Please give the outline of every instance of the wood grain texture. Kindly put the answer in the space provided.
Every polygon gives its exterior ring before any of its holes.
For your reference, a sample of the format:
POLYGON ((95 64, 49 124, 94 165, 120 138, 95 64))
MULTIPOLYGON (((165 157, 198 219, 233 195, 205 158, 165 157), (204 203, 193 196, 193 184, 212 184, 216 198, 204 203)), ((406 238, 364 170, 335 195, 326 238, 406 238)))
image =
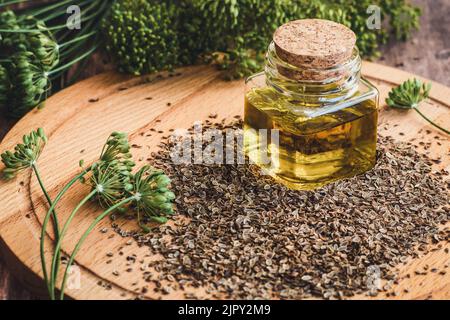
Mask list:
MULTIPOLYGON (((435 0, 431 1, 423 0, 412 0, 423 9, 423 14, 421 20, 421 29, 413 34, 412 39, 405 43, 393 40, 382 48, 382 56, 379 62, 385 65, 392 66, 450 86, 450 38, 448 35, 450 22, 448 13, 450 10, 450 1, 446 0, 435 0)), ((28 288, 24 287, 17 279, 13 277, 10 271, 2 262, 5 258, 0 255, 0 299, 23 299, 36 298, 36 296, 30 293, 28 288)), ((97 55, 92 60, 84 71, 82 77, 86 78, 103 71, 111 69, 110 65, 103 63, 102 58, 97 55)), ((7 119, 0 112, 0 140, 4 137, 16 121, 7 119)))
MULTIPOLYGON (((132 78, 111 73, 103 74, 84 81, 57 94, 49 99, 46 108, 27 115, 8 133, 0 147, 0 152, 13 147, 25 132, 42 125, 50 138, 39 160, 40 169, 43 177, 52 177, 44 180, 52 198, 66 181, 78 171, 78 162, 80 158, 91 164, 98 157, 100 149, 109 133, 115 130, 129 132, 131 143, 147 147, 133 150, 135 161, 140 164, 145 163, 146 156, 155 149, 163 133, 157 133, 147 136, 151 129, 166 131, 171 128, 187 128, 196 121, 205 119, 213 112, 224 118, 230 119, 243 111, 243 81, 225 82, 220 79, 220 73, 209 66, 182 68, 180 76, 159 78, 155 77, 132 78)), ((0 233, 4 242, 2 248, 10 268, 34 291, 42 290, 41 270, 38 249, 40 227, 47 208, 36 180, 30 173, 25 173, 15 180, 0 184, 0 194, 5 195, 0 201, 0 233)), ((66 291, 70 296, 77 299, 112 299, 135 298, 138 294, 133 290, 147 285, 139 272, 126 273, 126 259, 117 257, 111 264, 106 264, 108 252, 116 252, 122 247, 123 257, 133 254, 143 258, 148 252, 145 247, 138 247, 134 242, 127 246, 128 239, 121 238, 111 230, 110 221, 105 220, 98 226, 85 243, 76 260, 81 272, 81 288, 66 291), (111 285, 107 291, 100 283, 111 285), (120 272, 119 278, 112 273, 116 270, 120 272), (108 228, 107 234, 99 231, 104 228, 108 228)), ((406 141, 416 136, 420 129, 435 130, 413 112, 405 113, 382 108, 380 119, 380 129, 389 124, 392 129, 379 133, 392 135, 398 139, 406 141)), ((450 277, 449 273, 444 276, 431 274, 425 277, 404 279, 397 289, 408 288, 410 292, 401 294, 397 298, 449 298, 450 277)), ((370 63, 364 63, 363 73, 378 86, 383 102, 391 86, 413 76, 404 72, 370 63)), ((450 122, 450 89, 434 82, 430 100, 421 106, 429 116, 443 125, 450 122)), ((96 205, 90 204, 72 221, 72 226, 63 243, 63 251, 70 253, 81 234, 100 211, 96 205)), ((449 257, 443 250, 450 245, 446 244, 440 250, 432 252, 401 267, 402 274, 413 274, 415 269, 426 264, 442 268, 449 257)), ((57 208, 59 218, 64 222, 73 207, 88 192, 85 186, 77 185, 67 195, 57 208)), ((433 155, 443 155, 443 162, 435 165, 436 169, 450 166, 449 152, 450 142, 437 131, 432 135, 423 136, 424 141, 438 135, 443 137, 441 145, 434 143, 429 151, 433 155)), ((134 221, 118 220, 121 227, 130 230, 138 229, 134 221)), ((187 291, 192 291, 205 298, 210 297, 202 290, 187 287, 187 291)), ((173 291, 166 299, 183 298, 183 292, 173 291)), ((150 283, 145 298, 157 298, 150 283)), ((150 255, 148 262, 159 257, 150 255)), ((51 252, 49 245, 46 252, 51 252)))

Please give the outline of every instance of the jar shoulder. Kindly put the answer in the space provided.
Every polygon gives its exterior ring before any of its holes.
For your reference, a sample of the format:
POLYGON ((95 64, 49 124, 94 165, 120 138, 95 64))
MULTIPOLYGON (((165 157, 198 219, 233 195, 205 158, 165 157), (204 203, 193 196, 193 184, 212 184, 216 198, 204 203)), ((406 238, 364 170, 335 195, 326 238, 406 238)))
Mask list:
POLYGON ((268 109, 285 113, 289 112, 307 118, 313 118, 327 114, 330 114, 344 109, 362 105, 366 106, 367 112, 371 112, 379 107, 379 91, 372 83, 364 78, 360 79, 353 94, 345 99, 337 99, 333 103, 333 98, 330 94, 323 97, 319 94, 310 95, 301 93, 297 95, 285 91, 267 84, 264 72, 252 75, 246 79, 246 100, 261 109, 268 109))

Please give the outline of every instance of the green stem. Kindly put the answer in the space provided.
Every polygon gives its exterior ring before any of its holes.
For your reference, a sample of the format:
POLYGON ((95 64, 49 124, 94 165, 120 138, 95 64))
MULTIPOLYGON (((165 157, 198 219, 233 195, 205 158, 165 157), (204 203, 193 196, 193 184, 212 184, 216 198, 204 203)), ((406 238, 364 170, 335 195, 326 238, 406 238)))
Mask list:
MULTIPOLYGON (((48 193, 45 188, 42 180, 38 169, 36 165, 37 164, 34 164, 31 166, 35 174, 42 191, 44 194, 49 205, 52 206, 52 201, 48 193)), ((56 217, 55 212, 56 211, 52 210, 52 214, 54 219, 57 225, 57 221, 56 217)))
POLYGON ((5 7, 9 5, 17 4, 20 3, 29 1, 31 0, 13 0, 8 2, 2 3, 0 4, 0 8, 5 7))
POLYGON ((38 32, 42 32, 42 30, 38 29, 12 29, 14 30, 8 29, 0 29, 0 32, 3 33, 23 33, 38 32))
MULTIPOLYGON (((94 10, 97 14, 97 19, 92 19, 85 24, 84 23, 83 30, 79 33, 83 34, 87 31, 98 31, 98 26, 103 19, 103 17, 108 10, 108 6, 111 6, 110 0, 105 0, 107 1, 102 0, 99 5, 98 0, 89 5, 83 12, 94 10), (104 14, 99 14, 102 13, 104 14)), ((62 42, 66 38, 72 33, 72 30, 68 30, 61 35, 60 37, 59 32, 56 33, 58 42, 62 42)))
POLYGON ((66 281, 67 281, 68 271, 74 260, 76 255, 80 249, 85 240, 95 227, 98 223, 111 213, 118 208, 132 201, 135 197, 134 196, 125 199, 111 207, 98 216, 84 233, 76 245, 70 257, 65 270, 61 287, 60 294, 60 300, 64 300, 64 293, 66 281))
POLYGON ((58 68, 51 71, 47 74, 49 77, 54 75, 58 73, 59 72, 64 71, 73 65, 87 57, 93 53, 98 47, 98 45, 95 45, 93 48, 86 52, 82 55, 70 62, 58 68))
MULTIPOLYGON (((86 33, 93 31, 97 31, 97 29, 95 28, 91 28, 95 20, 91 20, 84 25, 83 29, 77 33, 81 35, 80 36, 84 35, 86 33)), ((59 35, 58 33, 55 33, 57 40, 58 43, 61 43, 73 33, 73 30, 68 30, 63 33, 64 34, 59 35)), ((76 49, 80 44, 81 43, 77 43, 76 45, 70 47, 69 49, 65 50, 63 54, 66 55, 66 52, 70 50, 71 51, 73 51, 74 46, 76 49)))
MULTIPOLYGON (((80 19, 80 22, 83 23, 97 17, 99 14, 99 12, 94 12, 93 14, 86 16, 80 19)), ((48 30, 53 31, 61 30, 62 29, 67 27, 67 24, 60 24, 62 25, 58 25, 51 27, 49 27, 48 30)))
MULTIPOLYGON (((59 19, 65 15, 66 13, 66 8, 64 8, 57 11, 56 11, 44 16, 41 18, 38 19, 46 23, 46 25, 52 24, 48 21, 51 21, 55 19, 59 19)), ((37 16, 35 16, 33 17, 37 18, 37 16)))
POLYGON ((67 0, 63 1, 59 1, 54 4, 47 6, 42 9, 36 9, 36 10, 29 13, 28 15, 37 16, 38 16, 43 13, 54 10, 55 9, 61 6, 63 6, 71 2, 71 0, 67 0))
MULTIPOLYGON (((52 207, 53 204, 51 199, 43 183, 38 169, 36 165, 34 164, 33 163, 32 167, 42 191, 43 192, 50 207, 52 207)), ((53 209, 51 212, 53 225, 55 237, 55 240, 58 241, 60 236, 59 231, 59 225, 57 215, 55 210, 53 209)))
POLYGON ((47 287, 50 296, 51 294, 51 290, 47 270, 46 266, 45 251, 45 235, 48 223, 52 213, 62 197, 66 193, 69 188, 83 177, 91 168, 88 168, 74 178, 68 183, 64 187, 59 193, 53 202, 53 203, 47 212, 46 216, 44 218, 41 232, 40 247, 41 263, 44 277, 47 287))
POLYGON ((435 123, 421 112, 417 107, 412 108, 428 122, 435 127, 439 129, 448 134, 450 134, 450 131, 440 126, 435 123))
MULTIPOLYGON (((80 49, 84 46, 90 41, 88 40, 83 40, 85 41, 80 41, 72 45, 64 50, 60 53, 60 61, 63 61, 69 59, 69 60, 74 58, 73 57, 72 53, 74 53, 76 56, 80 51, 83 52, 84 50, 80 49)), ((95 30, 91 32, 98 32, 95 30)))
MULTIPOLYGON (((41 20, 46 22, 48 21, 62 16, 66 14, 67 14, 67 8, 64 8, 60 10, 45 16, 39 20, 41 20)), ((55 8, 59 7, 59 6, 67 4, 71 2, 71 0, 67 0, 56 4, 58 5, 53 8, 51 8, 52 6, 43 9, 32 15, 35 16, 35 17, 44 13, 48 11, 52 11, 55 8)), ((87 3, 94 1, 95 0, 85 0, 85 1, 77 5, 80 7, 87 3)))
MULTIPOLYGON (((7 29, 0 29, 0 32, 5 33, 23 33, 38 32, 42 32, 42 30, 40 29, 13 29, 15 30, 7 29)), ((47 28, 47 29, 54 32, 63 29, 67 27, 67 24, 59 24, 61 25, 57 25, 50 27, 47 28)), ((85 22, 90 20, 94 18, 98 15, 98 13, 94 13, 90 15, 81 19, 80 22, 85 22)))
MULTIPOLYGON (((97 190, 92 190, 87 196, 83 198, 73 210, 64 225, 62 231, 61 229, 60 238, 56 244, 55 249, 55 253, 61 250, 62 243, 62 239, 63 239, 66 233, 71 222, 81 207, 97 194, 97 190)), ((55 300, 55 288, 57 271, 56 268, 57 262, 57 258, 55 254, 52 260, 50 278, 50 282, 51 292, 50 296, 52 300, 55 300)))
POLYGON ((94 35, 98 32, 95 31, 93 31, 89 33, 78 37, 68 41, 64 43, 59 45, 59 47, 60 49, 64 47, 73 43, 75 43, 90 37, 93 35, 94 35))
MULTIPOLYGON (((87 43, 87 41, 81 41, 67 48, 60 53, 60 62, 61 64, 64 59, 64 57, 69 56, 69 54, 73 52, 77 53, 79 48, 87 43)), ((95 24, 95 20, 91 20, 86 23, 83 27, 83 29, 77 32, 77 35, 81 37, 90 32, 97 31, 98 31, 97 25, 95 24)), ((67 30, 61 34, 59 32, 55 34, 58 43, 64 43, 65 39, 72 35, 73 34, 73 30, 67 30)))

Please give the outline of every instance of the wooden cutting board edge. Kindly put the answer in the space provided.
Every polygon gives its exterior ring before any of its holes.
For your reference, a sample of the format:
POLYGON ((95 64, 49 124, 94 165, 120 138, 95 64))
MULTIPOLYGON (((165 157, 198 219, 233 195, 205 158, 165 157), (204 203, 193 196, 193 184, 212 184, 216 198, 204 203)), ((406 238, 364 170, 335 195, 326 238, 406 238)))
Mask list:
MULTIPOLYGON (((57 129, 60 123, 66 121, 80 109, 86 107, 86 101, 96 96, 96 92, 103 92, 103 95, 119 90, 121 86, 134 85, 137 83, 146 83, 149 78, 153 78, 156 76, 147 76, 138 78, 115 74, 116 73, 106 73, 90 78, 79 83, 56 94, 48 100, 47 106, 44 110, 36 112, 32 112, 24 117, 19 123, 15 125, 2 141, 0 151, 12 148, 21 138, 25 129, 28 130, 39 127, 44 123, 44 128, 49 136, 57 129), (49 122, 45 121, 47 114, 54 111, 58 113, 59 122, 49 122), (61 103, 69 103, 70 99, 70 107, 64 106, 59 107, 55 105, 54 101, 61 103)), ((14 272, 16 276, 33 290, 38 292, 42 292, 43 286, 38 266, 29 267, 21 261, 14 252, 20 252, 20 244, 2 236, 0 247, 10 269, 14 272)), ((376 79, 396 85, 410 78, 414 77, 414 75, 392 68, 368 62, 364 62, 363 69, 363 74, 370 79, 376 79), (390 80, 385 80, 388 73, 390 80)), ((450 107, 450 89, 438 83, 418 77, 416 77, 425 81, 433 83, 433 88, 431 92, 430 98, 443 104, 450 107)), ((83 277, 92 277, 91 281, 98 281, 98 276, 88 273, 83 273, 83 277)), ((189 70, 196 68, 203 70, 210 67, 187 67, 182 70, 189 70)), ((120 291, 125 288, 117 288, 117 295, 110 295, 110 297, 114 297, 120 298, 120 291)), ((4 219, 7 214, 2 212, 3 217, 0 221, 4 219)), ((8 217, 5 219, 15 219, 18 217, 8 217)), ((77 298, 76 293, 72 298, 77 298)), ((157 113, 154 118, 158 117, 157 113)))

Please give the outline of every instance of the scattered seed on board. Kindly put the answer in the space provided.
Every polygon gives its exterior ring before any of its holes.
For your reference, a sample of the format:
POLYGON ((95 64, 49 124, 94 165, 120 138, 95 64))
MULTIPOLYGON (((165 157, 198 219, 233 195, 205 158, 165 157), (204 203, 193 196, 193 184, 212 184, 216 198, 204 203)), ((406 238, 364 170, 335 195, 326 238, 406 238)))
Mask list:
MULTIPOLYGON (((174 142, 164 141, 162 150, 149 158, 150 163, 165 170, 172 180, 172 188, 176 194, 177 214, 173 225, 156 228, 149 234, 122 231, 116 224, 114 230, 121 235, 132 236, 140 246, 147 246, 150 252, 147 256, 162 255, 162 259, 150 262, 142 275, 146 281, 155 281, 147 274, 154 269, 154 277, 165 276, 171 284, 183 287, 203 287, 214 296, 241 299, 274 298, 292 299, 318 297, 330 299, 350 297, 362 293, 375 295, 381 290, 369 290, 373 269, 387 284, 383 290, 392 290, 392 285, 401 281, 396 267, 411 257, 415 258, 427 253, 427 242, 450 241, 450 229, 441 227, 450 220, 448 184, 444 181, 448 175, 447 171, 433 171, 430 159, 418 153, 411 144, 398 143, 389 137, 379 137, 377 163, 373 170, 361 175, 334 183, 314 191, 294 191, 274 182, 270 177, 261 175, 255 165, 176 165, 171 162, 170 152, 174 142)), ((230 124, 222 121, 205 125, 202 130, 217 129, 225 133, 226 128, 242 128, 241 120, 230 124)), ((158 293, 167 294, 173 289, 158 282, 158 293)), ((185 298, 196 297, 186 292, 185 298)))

